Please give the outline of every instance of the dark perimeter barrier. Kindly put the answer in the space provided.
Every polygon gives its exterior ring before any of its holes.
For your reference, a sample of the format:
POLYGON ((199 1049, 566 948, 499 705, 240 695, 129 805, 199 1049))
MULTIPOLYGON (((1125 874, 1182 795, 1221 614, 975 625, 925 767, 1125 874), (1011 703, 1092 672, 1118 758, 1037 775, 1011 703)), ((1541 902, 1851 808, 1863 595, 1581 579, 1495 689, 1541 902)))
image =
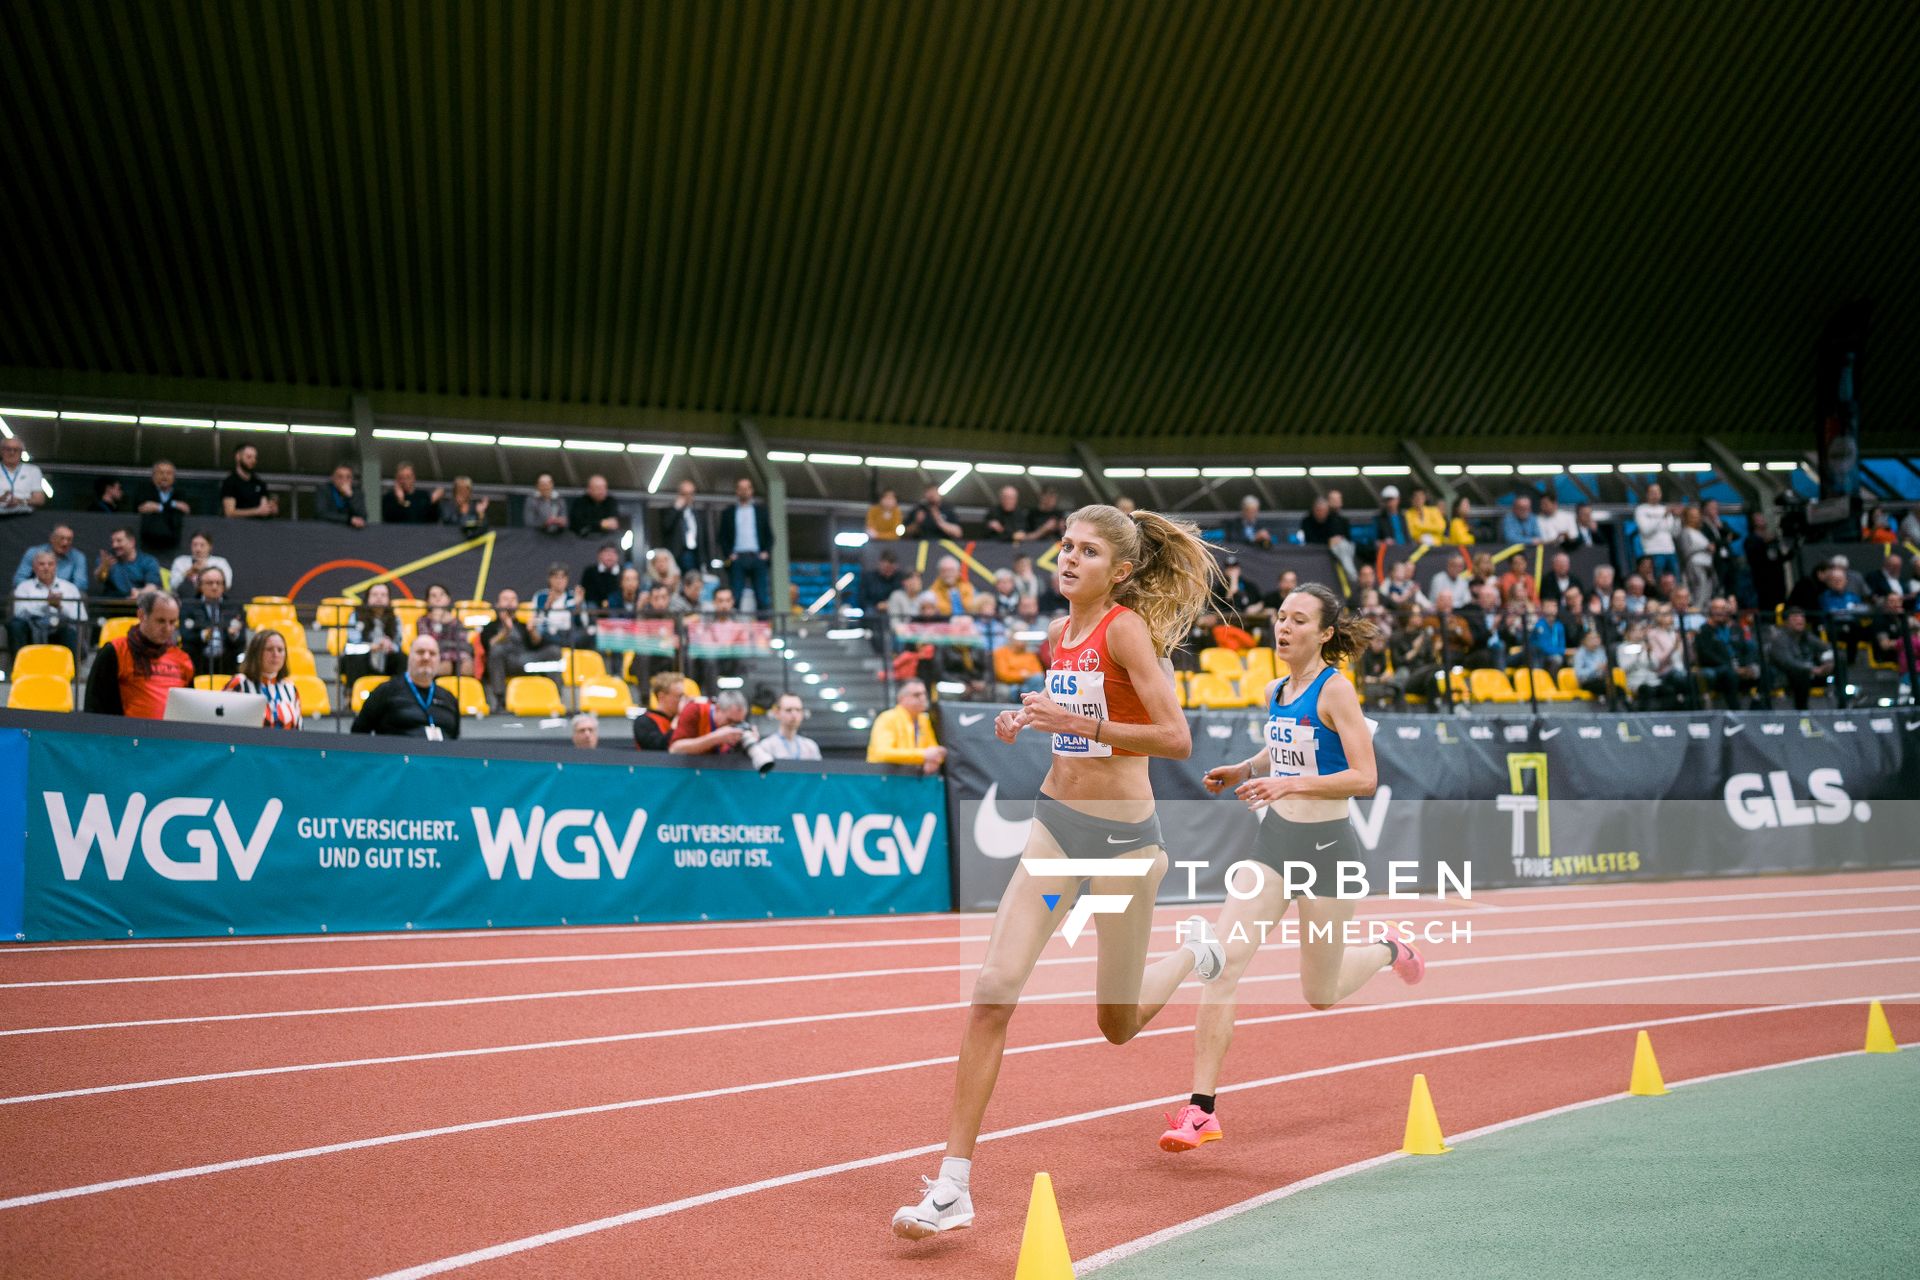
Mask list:
MULTIPOLYGON (((1920 713, 1903 707, 1836 713, 1727 713, 1546 718, 1489 715, 1381 717, 1374 732, 1380 784, 1375 796, 1349 803, 1372 890, 1385 891, 1391 863, 1406 863, 1407 887, 1435 888, 1442 862, 1471 888, 1920 866, 1920 713)), ((994 705, 945 706, 939 732, 949 747, 948 782, 959 909, 986 909, 998 903, 1024 847, 1038 789, 1049 765, 1049 739, 1032 733, 1004 745, 993 734, 994 705)), ((1230 794, 1209 797, 1200 782, 1209 768, 1250 758, 1260 744, 1260 720, 1254 712, 1189 712, 1194 749, 1188 761, 1152 760, 1152 784, 1171 860, 1205 862, 1193 875, 1193 897, 1219 898, 1228 867, 1253 855, 1258 819, 1230 794)), ((1162 883, 1162 902, 1189 900, 1188 872, 1175 867, 1162 883)))
POLYGON ((98 732, 78 732, 72 716, 0 712, 0 936, 24 939, 225 935, 680 921, 945 911, 952 905, 942 781, 863 765, 816 764, 756 774, 744 759, 645 756, 615 749, 560 755, 552 748, 286 735, 278 738, 150 722, 109 722, 98 732))

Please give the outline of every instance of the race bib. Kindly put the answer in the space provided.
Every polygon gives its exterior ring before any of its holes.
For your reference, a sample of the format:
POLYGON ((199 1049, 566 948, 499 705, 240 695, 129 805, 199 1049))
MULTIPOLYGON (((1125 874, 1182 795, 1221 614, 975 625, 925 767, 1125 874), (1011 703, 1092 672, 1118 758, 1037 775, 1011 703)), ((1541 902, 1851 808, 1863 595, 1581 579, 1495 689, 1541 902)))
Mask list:
POLYGON ((1271 717, 1267 723, 1267 745, 1272 777, 1318 776, 1316 731, 1312 725, 1302 723, 1292 717, 1271 717))
MULTIPOLYGON (((1104 687, 1105 673, 1100 671, 1053 670, 1046 674, 1046 691, 1049 697, 1068 712, 1104 720, 1108 717, 1108 705, 1104 687)), ((1089 737, 1070 734, 1054 734, 1052 752, 1057 755, 1092 758, 1112 756, 1110 744, 1093 742, 1089 737)))

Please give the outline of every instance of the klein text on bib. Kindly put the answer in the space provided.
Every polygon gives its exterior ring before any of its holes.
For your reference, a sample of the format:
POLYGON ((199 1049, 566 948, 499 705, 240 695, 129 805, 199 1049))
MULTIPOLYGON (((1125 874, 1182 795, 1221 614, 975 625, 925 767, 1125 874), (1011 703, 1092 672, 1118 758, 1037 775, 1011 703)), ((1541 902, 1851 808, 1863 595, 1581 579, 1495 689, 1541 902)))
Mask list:
POLYGON ((1315 728, 1310 724, 1305 724, 1292 717, 1271 717, 1267 723, 1267 743, 1272 776, 1318 776, 1315 728))
MULTIPOLYGON (((1049 697, 1064 709, 1072 713, 1104 720, 1108 715, 1104 671, 1053 670, 1046 674, 1046 691, 1049 697)), ((1111 745, 1093 742, 1089 737, 1070 734, 1054 734, 1052 748, 1053 754, 1092 758, 1112 756, 1111 745)))

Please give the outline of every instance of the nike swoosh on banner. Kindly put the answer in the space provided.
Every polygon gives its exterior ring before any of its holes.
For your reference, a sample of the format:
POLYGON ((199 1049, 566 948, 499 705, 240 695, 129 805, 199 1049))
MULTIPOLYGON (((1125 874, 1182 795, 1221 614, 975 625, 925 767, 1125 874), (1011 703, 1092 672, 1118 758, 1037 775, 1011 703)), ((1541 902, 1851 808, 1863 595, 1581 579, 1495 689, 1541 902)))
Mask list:
POLYGON ((1737 735, 1744 730, 1745 725, 1740 723, 1730 723, 1723 728, 1723 737, 1729 737, 1737 735))
POLYGON ((1905 725, 1906 729, 1910 732, 1920 730, 1920 722, 1906 722, 1905 725))
POLYGON ((959 723, 963 728, 977 723, 985 718, 985 713, 977 713, 970 715, 964 713, 958 716, 959 723))
POLYGON ((982 800, 973 825, 974 842, 983 856, 993 859, 1017 859, 1025 849, 1033 819, 1014 821, 1003 818, 997 807, 997 782, 991 784, 982 800))
POLYGON ((1558 727, 1550 729, 1543 729, 1540 734, 1541 741, 1549 740, 1558 735, 1562 731, 1558 727))

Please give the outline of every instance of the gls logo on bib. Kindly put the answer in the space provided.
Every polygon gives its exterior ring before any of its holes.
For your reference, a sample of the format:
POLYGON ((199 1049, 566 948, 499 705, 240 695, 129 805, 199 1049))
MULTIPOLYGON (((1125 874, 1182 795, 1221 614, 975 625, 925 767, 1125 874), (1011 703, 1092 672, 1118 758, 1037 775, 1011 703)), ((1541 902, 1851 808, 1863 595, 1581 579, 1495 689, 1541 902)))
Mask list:
POLYGON ((42 794, 64 878, 70 881, 81 879, 93 847, 98 843, 108 880, 121 881, 127 872, 136 836, 144 859, 159 876, 175 881, 215 881, 219 874, 219 854, 223 848, 239 880, 251 880, 283 809, 278 798, 268 800, 250 835, 243 840, 226 802, 197 797, 171 797, 148 808, 144 793, 132 793, 118 823, 114 821, 105 795, 88 794, 77 823, 71 820, 64 794, 50 791, 42 794), (184 829, 184 842, 197 856, 180 860, 166 851, 166 829, 176 819, 203 818, 212 813, 211 831, 203 824, 184 829))

